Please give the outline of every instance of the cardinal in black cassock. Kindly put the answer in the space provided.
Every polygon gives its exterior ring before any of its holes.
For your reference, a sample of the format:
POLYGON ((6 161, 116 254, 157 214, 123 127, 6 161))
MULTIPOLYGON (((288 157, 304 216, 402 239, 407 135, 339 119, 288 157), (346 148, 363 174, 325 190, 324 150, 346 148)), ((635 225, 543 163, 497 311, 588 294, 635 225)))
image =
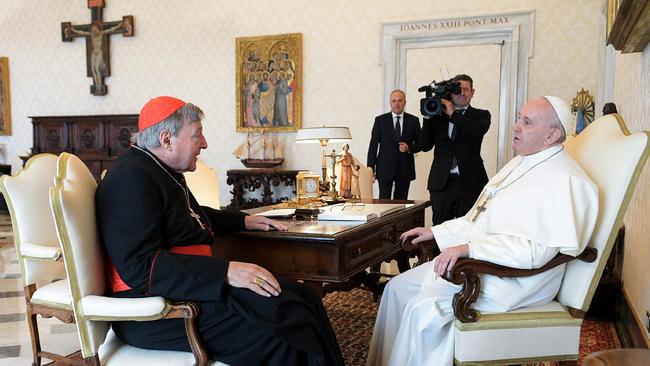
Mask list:
MULTIPOLYGON (((194 170, 200 150, 207 147, 201 124, 203 113, 198 107, 172 97, 159 97, 151 100, 144 106, 139 117, 139 132, 132 138, 133 146, 115 161, 98 187, 96 194, 97 220, 101 238, 109 259, 109 285, 115 297, 161 296, 173 300, 194 301, 200 308, 198 324, 201 337, 212 359, 233 365, 344 365, 341 353, 321 300, 309 287, 295 281, 276 279, 264 268, 248 263, 232 262, 212 256, 211 249, 215 233, 251 229, 267 230, 272 227, 282 230, 287 228, 276 221, 232 211, 222 211, 200 206, 185 184, 182 172, 194 170)), ((117 336, 129 345, 150 349, 191 351, 181 318, 141 322, 113 322, 112 326, 117 336)))

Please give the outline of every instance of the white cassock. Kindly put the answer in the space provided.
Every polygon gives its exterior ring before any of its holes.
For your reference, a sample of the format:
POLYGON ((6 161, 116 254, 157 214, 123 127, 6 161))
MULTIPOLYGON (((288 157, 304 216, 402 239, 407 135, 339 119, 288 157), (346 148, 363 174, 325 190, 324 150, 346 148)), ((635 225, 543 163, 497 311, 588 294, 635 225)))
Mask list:
MULTIPOLYGON (((598 211, 598 195, 597 188, 578 164, 559 145, 531 155, 514 158, 489 181, 474 207, 464 217, 448 221, 431 228, 440 250, 467 243, 469 247, 470 257, 512 267, 529 269, 543 266, 559 252, 576 256, 585 248, 595 224, 598 211), (486 209, 481 215, 473 216, 481 202, 486 209)), ((453 365, 454 342, 452 297, 462 288, 437 276, 433 271, 433 261, 410 270, 390 280, 384 290, 369 350, 368 365, 453 365)), ((564 264, 551 270, 530 277, 502 278, 482 274, 480 295, 472 308, 482 312, 503 312, 522 307, 542 305, 551 301, 556 295, 562 280, 564 264)))

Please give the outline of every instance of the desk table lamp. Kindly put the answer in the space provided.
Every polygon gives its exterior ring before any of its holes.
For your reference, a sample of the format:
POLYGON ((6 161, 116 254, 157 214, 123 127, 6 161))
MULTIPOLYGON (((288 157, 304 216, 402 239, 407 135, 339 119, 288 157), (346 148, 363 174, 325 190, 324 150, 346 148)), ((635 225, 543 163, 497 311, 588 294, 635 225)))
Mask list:
POLYGON ((321 191, 327 191, 329 188, 329 198, 333 200, 337 200, 336 183, 336 178, 334 170, 332 173, 331 182, 328 180, 327 173, 326 156, 332 157, 335 164, 336 156, 334 151, 329 156, 326 152, 326 148, 329 142, 342 142, 351 140, 351 135, 348 127, 324 127, 305 128, 298 130, 295 139, 295 143, 320 143, 322 147, 322 169, 323 187, 321 187, 321 191))

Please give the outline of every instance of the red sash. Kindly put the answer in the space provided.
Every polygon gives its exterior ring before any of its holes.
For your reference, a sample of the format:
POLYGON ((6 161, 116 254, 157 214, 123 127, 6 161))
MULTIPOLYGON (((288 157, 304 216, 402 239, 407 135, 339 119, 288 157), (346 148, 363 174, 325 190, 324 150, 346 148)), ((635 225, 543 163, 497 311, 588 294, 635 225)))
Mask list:
MULTIPOLYGON (((175 254, 180 254, 204 256, 212 257, 212 250, 210 245, 202 244, 196 244, 198 245, 172 247, 168 252, 175 254)), ((116 269, 111 259, 108 258, 109 271, 108 276, 113 293, 132 289, 122 279, 116 269)), ((153 270, 153 263, 150 272, 150 277, 153 270)), ((157 254, 153 261, 155 264, 157 254)))

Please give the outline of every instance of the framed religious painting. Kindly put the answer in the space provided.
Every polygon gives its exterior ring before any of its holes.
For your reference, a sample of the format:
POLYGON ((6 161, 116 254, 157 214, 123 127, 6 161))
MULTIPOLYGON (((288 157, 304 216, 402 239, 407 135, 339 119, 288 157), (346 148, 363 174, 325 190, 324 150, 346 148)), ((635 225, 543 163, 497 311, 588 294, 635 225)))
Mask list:
POLYGON ((0 135, 11 135, 11 121, 10 100, 9 77, 8 57, 0 57, 0 135))
POLYGON ((236 98, 237 132, 276 132, 295 131, 301 128, 302 58, 302 33, 297 33, 286 34, 236 38, 236 98))

